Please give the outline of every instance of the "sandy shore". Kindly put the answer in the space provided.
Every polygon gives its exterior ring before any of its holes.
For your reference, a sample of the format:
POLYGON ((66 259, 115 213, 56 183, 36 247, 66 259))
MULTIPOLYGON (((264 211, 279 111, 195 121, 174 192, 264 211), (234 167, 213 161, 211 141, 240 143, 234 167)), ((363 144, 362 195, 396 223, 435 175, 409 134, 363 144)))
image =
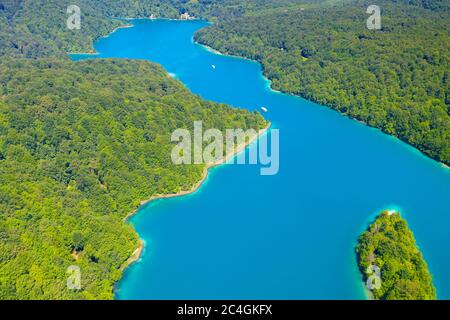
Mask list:
MULTIPOLYGON (((236 155, 242 151, 248 146, 252 144, 255 140, 265 133, 269 130, 271 124, 269 123, 266 127, 258 132, 258 134, 254 135, 247 143, 243 143, 236 147, 235 146, 235 151, 228 154, 222 159, 216 162, 211 164, 207 164, 204 168, 201 180, 194 185, 190 190, 182 191, 172 194, 165 194, 157 195, 153 196, 149 199, 141 202, 139 207, 124 218, 125 223, 134 215, 138 212, 141 207, 147 204, 152 201, 169 198, 178 197, 186 195, 191 194, 198 190, 201 186, 208 176, 209 169, 223 164, 236 155)), ((144 241, 140 238, 140 245, 127 260, 121 267, 120 270, 123 271, 129 266, 135 262, 139 260, 143 251, 144 247, 144 241)))
POLYGON ((144 247, 144 241, 140 239, 139 242, 140 242, 139 246, 132 254, 122 265, 120 268, 120 271, 123 271, 133 263, 138 261, 143 251, 144 247))

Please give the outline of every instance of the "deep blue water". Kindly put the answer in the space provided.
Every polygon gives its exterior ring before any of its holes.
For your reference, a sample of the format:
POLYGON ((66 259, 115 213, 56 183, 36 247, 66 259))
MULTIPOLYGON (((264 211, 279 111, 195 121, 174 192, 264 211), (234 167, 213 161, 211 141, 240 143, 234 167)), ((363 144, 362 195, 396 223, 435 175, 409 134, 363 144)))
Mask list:
MULTIPOLYGON (((183 197, 155 201, 144 207, 131 221, 146 244, 141 260, 128 269, 118 285, 117 299, 365 299, 364 289, 357 267, 354 249, 358 236, 383 208, 399 208, 411 227, 433 275, 439 298, 450 299, 450 171, 406 144, 321 106, 300 98, 271 91, 258 63, 212 53, 192 40, 193 33, 208 24, 200 21, 135 20, 133 28, 121 29, 94 44, 100 58, 111 57, 145 59, 161 64, 195 93, 208 99, 254 110, 266 105, 270 111, 265 115, 280 132, 280 173, 274 176, 261 176, 258 166, 227 165, 212 169, 206 182, 196 193, 183 197)), ((73 59, 93 58, 79 55, 73 59)))

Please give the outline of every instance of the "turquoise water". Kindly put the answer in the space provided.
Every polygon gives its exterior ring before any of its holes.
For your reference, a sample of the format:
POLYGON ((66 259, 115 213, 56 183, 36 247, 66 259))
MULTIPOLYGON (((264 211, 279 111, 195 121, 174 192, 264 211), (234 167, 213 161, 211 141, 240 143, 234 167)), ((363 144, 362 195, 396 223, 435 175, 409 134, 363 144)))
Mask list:
MULTIPOLYGON (((280 132, 280 172, 274 176, 261 176, 258 166, 227 165, 212 169, 206 182, 196 193, 182 197, 155 201, 142 208, 131 221, 146 244, 141 260, 128 269, 118 285, 116 298, 124 299, 365 299, 364 288, 357 268, 354 250, 357 238, 379 211, 386 208, 399 208, 411 227, 433 274, 439 298, 450 299, 450 171, 398 140, 309 101, 271 91, 257 62, 215 54, 192 42, 193 33, 208 24, 200 21, 135 20, 133 28, 121 29, 95 43, 99 58, 111 57, 145 59, 159 63, 194 92, 208 99, 254 110, 266 105, 269 110, 265 115, 280 132)), ((77 55, 74 59, 93 58, 77 55)))

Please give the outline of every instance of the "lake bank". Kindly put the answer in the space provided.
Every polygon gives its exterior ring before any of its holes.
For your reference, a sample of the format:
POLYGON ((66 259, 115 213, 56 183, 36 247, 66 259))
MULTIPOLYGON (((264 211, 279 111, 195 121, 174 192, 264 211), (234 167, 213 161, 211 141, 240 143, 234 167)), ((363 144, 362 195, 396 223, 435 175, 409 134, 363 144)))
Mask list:
MULTIPOLYGON (((101 39, 106 38, 110 36, 120 29, 124 29, 131 28, 135 25, 132 24, 125 24, 127 25, 122 25, 114 28, 111 32, 93 41, 98 41, 101 39)), ((67 52, 67 55, 71 56, 74 55, 81 55, 96 56, 100 54, 99 52, 95 50, 93 46, 92 45, 92 49, 87 52, 67 52)))
MULTIPOLYGON (((267 79, 269 87, 273 93, 278 93, 288 95, 300 98, 309 100, 314 102, 319 103, 313 99, 302 96, 301 95, 285 91, 277 90, 272 87, 272 81, 266 74, 263 62, 259 60, 254 60, 248 57, 231 54, 224 53, 195 38, 195 33, 193 37, 193 42, 198 45, 201 46, 211 53, 224 56, 235 58, 242 59, 261 64, 264 78, 267 79)), ((378 130, 382 133, 394 138, 410 146, 418 151, 426 157, 441 164, 445 168, 450 168, 448 165, 438 159, 431 156, 420 150, 412 144, 404 140, 397 136, 391 134, 378 127, 370 125, 365 121, 357 117, 341 112, 337 109, 330 107, 326 107, 331 110, 338 113, 343 116, 355 121, 365 126, 378 130)), ((208 22, 208 25, 204 28, 207 28, 211 23, 208 22)))
POLYGON ((280 173, 272 177, 261 177, 257 168, 250 166, 220 166, 210 171, 207 186, 188 196, 152 202, 129 219, 147 246, 138 262, 128 268, 117 286, 116 299, 213 298, 282 299, 366 299, 354 255, 355 242, 372 213, 393 203, 415 214, 407 218, 435 278, 440 299, 450 295, 450 278, 445 270, 450 266, 450 253, 445 244, 450 242, 448 232, 450 187, 448 170, 399 141, 347 118, 336 112, 303 99, 271 91, 258 63, 215 54, 192 42, 192 35, 207 24, 202 22, 152 21, 135 21, 135 27, 117 31, 113 36, 95 43, 101 58, 129 58, 144 59, 161 64, 194 92, 206 99, 254 110, 266 105, 270 111, 265 115, 275 128, 280 129, 280 173), (433 202, 433 210, 428 209, 433 202))
MULTIPOLYGON (((139 207, 131 213, 126 216, 123 221, 127 222, 133 216, 138 213, 141 208, 146 205, 153 201, 161 199, 167 199, 171 198, 184 196, 196 192, 202 185, 206 180, 208 176, 209 169, 213 168, 220 165, 224 164, 231 158, 236 156, 243 151, 260 137, 268 131, 270 127, 270 122, 264 129, 260 130, 257 135, 253 136, 247 141, 235 147, 235 151, 227 154, 223 159, 214 163, 210 164, 206 164, 202 174, 202 178, 189 190, 185 191, 181 191, 177 193, 171 194, 156 195, 147 200, 141 202, 139 207)), ((135 262, 139 260, 144 249, 145 243, 141 238, 140 241, 140 245, 133 253, 120 269, 123 271, 135 262)))

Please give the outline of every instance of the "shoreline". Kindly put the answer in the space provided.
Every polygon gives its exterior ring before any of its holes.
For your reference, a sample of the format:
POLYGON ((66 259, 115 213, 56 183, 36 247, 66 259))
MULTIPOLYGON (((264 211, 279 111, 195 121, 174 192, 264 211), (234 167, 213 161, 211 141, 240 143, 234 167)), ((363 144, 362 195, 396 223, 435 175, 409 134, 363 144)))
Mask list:
MULTIPOLYGON (((162 195, 158 194, 151 197, 150 199, 141 201, 138 208, 124 217, 124 222, 126 222, 141 210, 143 206, 148 205, 151 201, 180 197, 194 193, 201 187, 208 177, 209 169, 220 165, 224 163, 230 158, 236 155, 250 145, 270 128, 271 124, 270 124, 255 136, 250 139, 248 143, 243 146, 237 146, 234 153, 228 154, 220 161, 212 164, 205 165, 200 181, 194 184, 190 190, 185 190, 175 193, 162 195)), ((267 81, 267 89, 275 93, 283 94, 298 98, 304 99, 316 103, 314 101, 296 94, 280 91, 272 88, 272 80, 265 75, 263 66, 261 62, 242 56, 226 54, 219 51, 203 43, 196 41, 193 35, 192 42, 200 46, 205 50, 217 55, 246 60, 261 65, 262 71, 262 77, 267 81)), ((358 119, 342 113, 332 107, 320 105, 345 117, 357 122, 366 127, 373 128, 390 137, 394 138, 400 142, 412 147, 421 153, 426 158, 436 161, 443 169, 449 169, 450 167, 439 161, 430 157, 415 147, 395 136, 385 133, 379 128, 371 126, 365 122, 358 119)), ((145 249, 145 242, 139 237, 139 245, 130 257, 121 265, 120 270, 122 273, 121 277, 116 283, 123 279, 124 273, 128 267, 139 261, 145 249)), ((151 19, 149 18, 121 18, 128 21, 137 20, 147 20, 190 21, 187 20, 164 18, 151 19)), ((118 26, 111 34, 120 28, 125 26, 118 26)), ((371 298, 366 294, 366 300, 371 298)), ((115 285, 114 292, 118 291, 115 285)), ((89 53, 94 56, 97 53, 89 53)), ((203 19, 194 19, 198 21, 203 19)), ((106 38, 110 35, 103 37, 101 38, 106 38)), ((128 28, 134 26, 130 25, 128 28)))
POLYGON ((141 256, 145 246, 145 242, 141 239, 139 239, 139 245, 128 259, 120 266, 119 270, 122 272, 134 263, 138 261, 141 256))
POLYGON ((406 141, 395 135, 386 132, 382 130, 382 128, 370 125, 366 122, 355 117, 341 112, 333 107, 327 105, 323 105, 310 98, 305 97, 298 94, 277 90, 272 87, 272 80, 266 76, 265 71, 264 65, 262 61, 256 60, 243 56, 236 55, 223 53, 212 47, 206 44, 196 40, 195 41, 195 34, 193 37, 193 42, 198 45, 199 45, 209 52, 223 56, 247 60, 253 62, 260 64, 262 71, 262 77, 266 80, 268 85, 268 89, 272 92, 286 95, 306 100, 333 111, 351 120, 358 122, 366 127, 375 129, 383 134, 394 138, 418 151, 424 157, 435 162, 445 169, 450 169, 450 164, 448 165, 440 160, 431 156, 427 154, 416 146, 406 141))
MULTIPOLYGON (((118 26, 114 28, 111 32, 106 35, 93 40, 93 42, 95 42, 101 39, 107 38, 111 35, 115 33, 117 30, 121 29, 125 29, 134 27, 134 25, 132 24, 127 24, 119 26, 118 26)), ((97 52, 94 47, 94 45, 92 42, 92 48, 93 50, 89 52, 66 52, 67 55, 99 55, 100 53, 101 52, 97 52)))
MULTIPOLYGON (((113 30, 106 35, 93 40, 92 46, 93 50, 86 52, 66 52, 67 55, 99 55, 100 53, 95 50, 94 45, 93 43, 101 39, 107 38, 116 32, 117 30, 122 29, 131 28, 135 26, 133 23, 129 23, 130 21, 137 20, 147 20, 154 21, 158 20, 179 21, 203 21, 203 19, 197 18, 186 19, 172 18, 152 18, 148 17, 134 18, 111 17, 110 17, 108 18, 112 20, 126 21, 128 23, 127 24, 115 27, 113 30)), ((217 52, 217 54, 222 54, 218 52, 217 52)), ((239 58, 238 56, 235 57, 239 58)))
MULTIPOLYGON (((129 219, 139 212, 142 207, 153 201, 161 199, 167 199, 176 197, 180 197, 194 193, 201 187, 208 177, 209 169, 225 164, 229 159, 237 155, 251 145, 255 141, 269 130, 272 124, 269 121, 265 128, 259 130, 257 134, 249 139, 248 142, 245 142, 235 147, 233 152, 227 154, 220 160, 211 164, 206 164, 203 170, 201 179, 188 190, 184 190, 171 194, 158 194, 151 197, 150 199, 141 201, 138 207, 133 211, 124 217, 123 221, 129 224, 129 219)), ((117 291, 116 285, 121 280, 126 269, 135 263, 139 261, 145 248, 145 241, 141 238, 139 238, 139 245, 126 261, 118 268, 122 273, 121 278, 114 284, 114 292, 117 291)), ((152 19, 150 18, 120 18, 114 17, 113 19, 118 19, 126 21, 139 20, 152 20, 188 21, 203 20, 198 18, 186 20, 181 19, 161 18, 152 19)), ((135 26, 134 24, 130 23, 115 28, 107 35, 93 41, 97 41, 110 36, 119 29, 126 28, 131 28, 135 26)), ((94 49, 93 51, 84 53, 82 52, 67 52, 68 55, 76 54, 83 55, 97 55, 101 54, 94 49)), ((193 42, 219 55, 226 55, 210 47, 197 42, 193 38, 193 42)), ((242 59, 254 62, 256 61, 247 58, 236 56, 231 56, 235 58, 242 59)), ((93 43, 91 48, 94 48, 93 43)))
MULTIPOLYGON (((320 104, 310 99, 294 93, 285 92, 272 88, 272 80, 265 75, 264 66, 261 61, 254 60, 250 58, 242 56, 223 53, 216 49, 206 44, 196 40, 195 33, 192 37, 193 43, 202 47, 207 51, 217 55, 246 60, 249 61, 260 64, 262 69, 262 77, 266 80, 268 89, 274 93, 283 94, 307 100, 320 105, 341 115, 359 123, 369 128, 373 128, 386 135, 392 137, 413 148, 426 158, 438 163, 442 168, 446 170, 450 169, 450 166, 443 162, 423 152, 415 146, 396 136, 385 132, 380 128, 372 126, 364 121, 352 116, 343 113, 332 107, 320 104)), ((201 18, 195 18, 187 20, 172 18, 165 18, 161 17, 152 19, 148 17, 136 18, 130 18, 110 17, 110 19, 114 19, 127 21, 138 20, 148 20, 153 21, 157 20, 180 21, 206 21, 209 25, 214 23, 201 18)), ((108 37, 120 28, 129 28, 134 27, 134 24, 128 24, 124 26, 118 26, 109 34, 93 41, 97 41, 100 39, 108 37)), ((66 54, 95 55, 101 54, 95 51, 93 52, 83 53, 69 52, 66 54)))
MULTIPOLYGON (((223 53, 211 47, 210 46, 197 41, 195 38, 195 34, 192 38, 193 43, 202 47, 207 51, 220 56, 228 57, 236 59, 240 59, 245 60, 250 62, 255 63, 262 65, 259 61, 249 58, 236 55, 229 54, 223 53)), ((263 77, 269 81, 271 82, 271 80, 266 77, 263 72, 263 77)), ((274 91, 276 91, 271 88, 270 89, 274 91)))
MULTIPOLYGON (((220 160, 210 164, 206 164, 203 170, 202 177, 196 184, 194 184, 190 190, 183 190, 176 193, 168 194, 158 194, 151 197, 150 199, 141 201, 137 209, 125 216, 123 220, 125 223, 129 223, 129 219, 138 213, 146 205, 153 201, 161 199, 166 199, 183 196, 195 193, 203 184, 206 180, 209 173, 209 169, 225 164, 230 159, 236 156, 243 151, 270 129, 271 123, 269 122, 265 128, 259 130, 257 134, 251 137, 248 141, 241 144, 235 147, 233 152, 227 154, 220 160)), ((125 261, 120 268, 123 277, 123 272, 130 266, 135 263, 140 259, 145 247, 145 243, 143 239, 139 238, 140 245, 126 261, 125 261)))
POLYGON ((126 222, 139 211, 142 207, 146 205, 152 201, 160 199, 165 199, 187 195, 196 192, 203 183, 207 178, 209 169, 219 166, 226 163, 229 159, 237 155, 244 150, 249 146, 256 140, 261 136, 267 132, 271 126, 270 121, 265 128, 259 130, 257 134, 249 139, 248 142, 245 142, 235 147, 234 151, 224 156, 225 157, 218 161, 210 164, 206 164, 203 171, 201 180, 195 184, 193 186, 190 190, 183 190, 176 193, 168 194, 158 194, 153 196, 147 200, 141 201, 138 208, 132 212, 127 215, 123 220, 126 222))

